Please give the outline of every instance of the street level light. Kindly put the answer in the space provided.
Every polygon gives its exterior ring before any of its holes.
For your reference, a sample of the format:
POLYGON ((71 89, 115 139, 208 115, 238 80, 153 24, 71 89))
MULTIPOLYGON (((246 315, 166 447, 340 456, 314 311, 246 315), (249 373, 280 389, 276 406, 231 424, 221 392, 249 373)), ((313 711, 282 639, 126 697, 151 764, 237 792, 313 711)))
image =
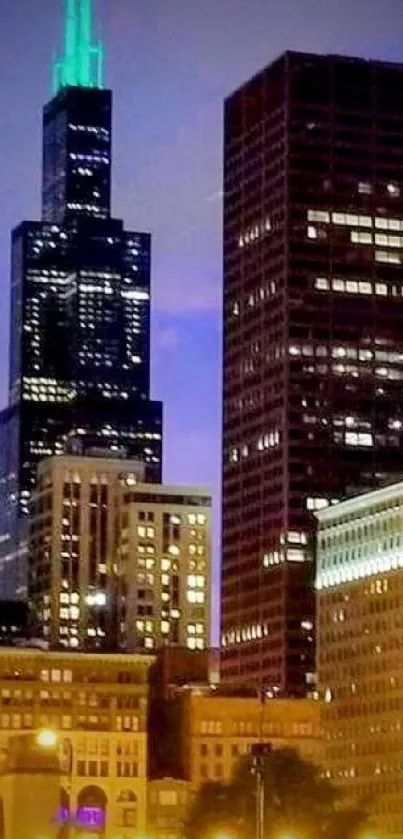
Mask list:
POLYGON ((42 729, 37 733, 36 738, 36 744, 42 748, 55 748, 58 742, 58 738, 55 732, 50 729, 42 729))

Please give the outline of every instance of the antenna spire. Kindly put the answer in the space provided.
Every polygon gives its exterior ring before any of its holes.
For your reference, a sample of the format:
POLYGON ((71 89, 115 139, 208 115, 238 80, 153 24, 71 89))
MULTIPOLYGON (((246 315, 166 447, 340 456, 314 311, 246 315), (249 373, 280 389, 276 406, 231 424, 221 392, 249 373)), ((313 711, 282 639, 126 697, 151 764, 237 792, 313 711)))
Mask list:
POLYGON ((76 86, 94 88, 103 88, 104 51, 103 43, 95 41, 93 37, 93 15, 92 0, 65 0, 64 43, 64 55, 59 59, 55 59, 53 63, 53 91, 55 95, 62 88, 69 86, 76 86))

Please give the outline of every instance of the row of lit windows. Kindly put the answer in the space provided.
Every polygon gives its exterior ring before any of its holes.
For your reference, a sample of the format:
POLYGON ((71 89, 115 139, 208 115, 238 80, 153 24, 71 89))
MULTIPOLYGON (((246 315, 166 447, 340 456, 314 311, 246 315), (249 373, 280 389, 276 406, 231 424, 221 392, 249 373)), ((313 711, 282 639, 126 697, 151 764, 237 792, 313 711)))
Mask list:
MULTIPOLYGON (((255 291, 250 293, 246 301, 247 307, 251 309, 259 305, 277 293, 277 286, 276 282, 272 280, 267 286, 257 288, 255 291)), ((231 305, 230 311, 233 316, 238 317, 241 312, 242 304, 238 301, 234 301, 231 305)))
POLYGON ((270 627, 266 624, 254 624, 231 630, 229 631, 222 636, 222 646, 224 647, 231 646, 254 640, 257 640, 268 636, 270 632, 270 627))
POLYGON ((388 537, 393 539, 395 534, 399 538, 402 534, 403 528, 401 515, 395 515, 396 510, 401 510, 401 505, 397 504, 395 509, 391 510, 387 518, 385 515, 374 514, 369 518, 372 512, 368 511, 365 523, 362 523, 362 519, 346 529, 337 522, 326 532, 322 530, 320 534, 319 543, 319 547, 322 549, 336 548, 347 545, 361 545, 366 543, 370 544, 374 542, 378 543, 380 539, 388 537))
POLYGON ((310 209, 307 213, 307 220, 313 222, 319 222, 325 224, 332 224, 350 227, 358 227, 373 228, 391 231, 403 231, 403 219, 391 218, 383 216, 373 216, 348 212, 331 212, 324 210, 314 210, 310 209))
MULTIPOLYGON (((280 432, 277 428, 276 430, 259 436, 253 450, 260 452, 276 448, 280 445, 280 432)), ((229 461, 236 464, 241 459, 245 459, 252 453, 252 449, 247 443, 240 447, 234 447, 230 450, 229 457, 229 461)))
POLYGON ((326 291, 332 290, 332 291, 351 294, 385 296, 389 294, 397 295, 398 294, 403 296, 403 286, 399 288, 398 287, 389 285, 383 282, 375 282, 373 283, 369 280, 350 280, 339 278, 316 277, 314 283, 314 287, 319 290, 326 291))
MULTIPOLYGON (((371 245, 375 244, 380 246, 390 240, 395 240, 395 247, 399 248, 403 247, 402 241, 402 237, 389 237, 375 234, 375 239, 371 233, 356 231, 352 231, 350 235, 351 242, 355 244, 371 245)), ((401 264, 401 254, 390 251, 375 251, 375 261, 382 263, 401 264)), ((326 238, 325 232, 310 224, 307 229, 307 235, 309 239, 314 240, 318 239, 322 240, 326 238)))
POLYGON ((262 222, 254 225, 242 233, 239 238, 238 242, 239 248, 244 248, 244 247, 257 241, 263 237, 272 230, 272 225, 270 220, 268 217, 262 222))
MULTIPOLYGON (((345 562, 339 567, 328 568, 326 564, 320 564, 318 570, 316 582, 316 588, 319 590, 365 578, 378 574, 398 569, 403 567, 403 557, 400 552, 394 551, 386 551, 377 555, 370 557, 351 559, 345 562)), ((319 556, 319 564, 322 560, 319 556)))

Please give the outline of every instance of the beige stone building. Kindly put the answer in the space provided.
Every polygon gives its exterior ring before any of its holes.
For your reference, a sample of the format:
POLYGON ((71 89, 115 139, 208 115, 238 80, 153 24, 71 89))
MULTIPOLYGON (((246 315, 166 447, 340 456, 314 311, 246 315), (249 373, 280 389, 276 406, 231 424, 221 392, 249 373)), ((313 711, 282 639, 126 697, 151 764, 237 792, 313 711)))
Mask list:
POLYGON ((342 787, 345 794, 354 802, 364 799, 369 806, 374 830, 385 839, 398 839, 403 833, 403 518, 403 482, 346 501, 318 513, 317 593, 318 603, 318 685, 325 699, 323 718, 325 736, 324 765, 327 776, 342 787))
POLYGON ((28 596, 36 631, 52 645, 74 649, 81 648, 112 648, 116 646, 116 521, 120 490, 144 478, 144 466, 136 461, 126 461, 116 458, 69 456, 47 458, 39 464, 36 488, 33 496, 30 526, 28 568, 28 596))
POLYGON ((29 545, 29 599, 32 621, 37 633, 53 647, 76 649, 126 649, 151 651, 166 643, 185 646, 191 649, 203 649, 208 645, 210 616, 210 521, 211 499, 207 492, 194 487, 171 487, 145 483, 144 466, 138 462, 102 457, 80 457, 68 455, 46 459, 39 465, 37 485, 33 500, 29 545))
POLYGON ((60 765, 55 741, 50 747, 43 748, 38 742, 38 737, 33 733, 10 736, 7 749, 0 761, 0 836, 4 839, 31 839, 36 836, 45 839, 57 839, 61 825, 60 800, 60 765))
POLYGON ((147 835, 153 839, 183 839, 183 826, 192 797, 192 788, 190 783, 185 781, 171 778, 164 778, 148 782, 147 790, 147 835))
POLYGON ((28 732, 51 731, 57 735, 62 774, 60 804, 62 813, 70 812, 83 828, 105 826, 105 839, 133 839, 133 835, 144 835, 146 828, 146 807, 148 670, 154 659, 146 655, 47 652, 31 649, 0 648, 0 750, 6 756, 11 736, 28 732))
POLYGON ((207 686, 189 686, 164 701, 151 704, 150 746, 151 768, 154 777, 170 776, 187 780, 195 791, 206 781, 228 781, 239 758, 250 751, 252 745, 261 741, 272 743, 274 748, 287 747, 295 748, 305 759, 320 764, 322 743, 320 719, 320 701, 312 699, 268 699, 264 704, 256 696, 237 696, 207 686), (163 730, 168 738, 165 743, 160 739, 163 730))

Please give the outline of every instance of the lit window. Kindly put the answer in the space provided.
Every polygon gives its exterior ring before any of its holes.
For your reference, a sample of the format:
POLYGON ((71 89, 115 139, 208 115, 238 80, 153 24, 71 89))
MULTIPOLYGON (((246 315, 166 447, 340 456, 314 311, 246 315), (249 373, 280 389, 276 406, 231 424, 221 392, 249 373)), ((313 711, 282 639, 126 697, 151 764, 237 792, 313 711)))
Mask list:
POLYGON ((204 525, 206 522, 206 516, 203 514, 198 514, 197 517, 197 523, 200 525, 204 525))
POLYGON ((401 265, 401 258, 399 254, 386 251, 380 251, 376 250, 375 253, 375 261, 381 263, 385 263, 401 265))
POLYGON ((329 280, 326 278, 316 278, 314 283, 314 287, 319 290, 329 290, 330 286, 329 280))
POLYGON ((309 225, 307 230, 307 234, 308 238, 313 239, 317 239, 318 235, 318 232, 316 227, 311 225, 309 225))
POLYGON ((191 525, 195 525, 196 523, 196 515, 192 513, 188 515, 188 523, 191 525))
POLYGON ((358 192, 361 194, 370 195, 372 192, 372 187, 370 183, 366 182, 359 182, 358 187, 358 192))
MULTIPOLYGON (((239 452, 238 448, 234 447, 230 452, 229 457, 230 462, 237 463, 239 460, 239 452)), ((192 523, 196 523, 194 522, 189 522, 192 523)))
POLYGON ((296 532, 292 531, 287 533, 287 541, 292 544, 306 544, 307 542, 307 535, 304 533, 296 532))
POLYGON ((327 508, 329 505, 329 500, 325 498, 316 497, 316 498, 312 497, 308 497, 306 503, 307 510, 311 511, 315 511, 327 508))
POLYGON ((168 551, 171 555, 175 556, 178 556, 180 552, 179 547, 175 545, 170 545, 168 549, 168 551))
POLYGON ((350 432, 345 433, 345 441, 346 445, 368 447, 373 447, 373 436, 371 433, 363 432, 350 432))
POLYGON ((388 194, 392 197, 398 197, 400 194, 400 190, 399 186, 395 183, 388 183, 387 186, 387 190, 388 194))
POLYGON ((137 533, 141 538, 145 538, 146 536, 146 528, 143 526, 138 526, 137 529, 137 533))
POLYGON ((161 633, 164 634, 169 634, 170 629, 170 625, 168 621, 164 620, 162 621, 161 622, 161 633))
POLYGON ((351 235, 351 242, 359 244, 373 244, 373 238, 371 233, 364 232, 352 230, 351 235))
POLYGON ((308 210, 308 221, 320 222, 325 223, 330 223, 330 214, 328 211, 318 210, 308 210))
POLYGON ((205 593, 201 591, 195 591, 191 589, 190 588, 187 592, 187 599, 189 603, 194 604, 203 604, 205 601, 205 593))
POLYGON ((292 562, 304 562, 306 558, 305 552, 301 549, 288 549, 286 553, 287 561, 292 562))
POLYGON ((346 214, 344 213, 340 213, 334 212, 331 217, 334 224, 337 224, 342 225, 346 224, 346 214))
POLYGON ((375 293, 380 296, 386 296, 388 291, 387 286, 386 284, 382 283, 376 283, 375 286, 375 293))

